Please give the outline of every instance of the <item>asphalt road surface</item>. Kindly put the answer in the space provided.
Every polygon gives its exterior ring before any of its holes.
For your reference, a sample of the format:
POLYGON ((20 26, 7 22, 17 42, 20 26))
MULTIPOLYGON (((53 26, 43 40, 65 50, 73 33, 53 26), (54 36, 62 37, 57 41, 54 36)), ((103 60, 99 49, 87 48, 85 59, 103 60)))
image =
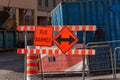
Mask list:
POLYGON ((23 80, 24 76, 24 55, 19 55, 15 52, 17 51, 9 51, 7 52, 0 52, 0 80, 23 80))

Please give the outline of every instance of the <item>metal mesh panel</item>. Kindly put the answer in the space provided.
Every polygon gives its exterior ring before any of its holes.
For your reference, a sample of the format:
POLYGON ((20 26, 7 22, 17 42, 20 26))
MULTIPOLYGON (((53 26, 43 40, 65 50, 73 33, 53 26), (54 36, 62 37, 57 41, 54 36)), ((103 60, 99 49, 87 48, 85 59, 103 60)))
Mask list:
POLYGON ((96 54, 94 56, 90 56, 88 57, 89 61, 89 68, 91 72, 94 71, 100 71, 111 70, 111 65, 110 52, 110 47, 108 46, 98 46, 94 47, 91 48, 94 48, 96 50, 96 54))
MULTIPOLYGON (((115 62, 113 61, 120 61, 118 60, 114 60, 113 51, 115 46, 112 45, 114 45, 118 42, 120 41, 107 41, 105 42, 99 42, 89 43, 87 44, 87 48, 90 48, 95 49, 96 52, 94 56, 88 56, 88 61, 89 73, 90 77, 89 75, 90 80, 95 80, 93 79, 98 80, 100 80, 98 79, 103 80, 116 80, 115 68, 114 64, 115 62)), ((118 59, 118 55, 117 54, 116 59, 118 59)), ((116 67, 118 64, 117 62, 116 67)))

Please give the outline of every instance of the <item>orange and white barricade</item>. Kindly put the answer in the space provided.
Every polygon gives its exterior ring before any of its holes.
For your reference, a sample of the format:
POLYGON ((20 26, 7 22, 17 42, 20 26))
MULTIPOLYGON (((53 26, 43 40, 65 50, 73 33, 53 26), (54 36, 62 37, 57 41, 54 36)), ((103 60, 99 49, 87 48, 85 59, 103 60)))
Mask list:
MULTIPOLYGON (((65 68, 61 67, 63 68, 62 70, 60 66, 59 69, 61 69, 61 71, 71 71, 75 69, 76 68, 78 69, 75 71, 79 70, 78 66, 83 64, 82 60, 83 62, 83 60, 82 56, 79 55, 95 55, 95 50, 93 49, 85 49, 84 48, 84 46, 77 46, 78 49, 72 49, 68 51, 65 53, 66 55, 63 54, 61 50, 54 46, 55 47, 51 46, 53 47, 41 47, 37 48, 36 46, 31 46, 33 47, 27 46, 29 47, 22 49, 24 48, 18 48, 17 51, 18 54, 26 54, 27 56, 27 72, 26 70, 27 76, 27 80, 38 80, 37 75, 38 65, 37 67, 38 62, 37 64, 37 57, 38 59, 37 55, 40 54, 43 56, 41 57, 44 62, 42 63, 44 63, 43 66, 44 70, 46 70, 46 72, 49 68, 49 71, 53 71, 51 70, 57 71, 58 69, 58 67, 56 67, 56 69, 53 67, 53 68, 48 66, 49 64, 48 59, 50 55, 60 55, 59 59, 55 60, 60 62, 58 63, 59 62, 53 63, 55 64, 51 66, 54 66, 61 64, 66 66, 63 67, 65 68), (69 65, 65 65, 65 64, 68 64, 66 63, 65 62, 66 59, 66 62, 69 61, 69 63, 71 63, 70 60, 73 59, 73 63, 69 65), (77 56, 75 57, 72 56, 75 55, 77 56), (78 60, 76 60, 76 57, 77 57, 78 60), (80 49, 79 48, 83 48, 83 49, 80 49), (62 61, 62 62, 60 61, 61 59, 62 61), (67 60, 66 58, 67 56, 67 60)), ((94 31, 96 30, 96 26, 94 25, 73 25, 75 26, 70 25, 68 26, 52 26, 54 30, 54 31, 58 31, 62 30, 63 27, 67 27, 70 29, 68 30, 75 31, 94 31)), ((34 28, 37 26, 18 26, 17 29, 19 31, 33 31, 33 33, 36 29, 34 28)))
POLYGON ((27 76, 26 74, 27 78, 26 76, 27 79, 25 80, 38 80, 37 77, 38 79, 37 74, 37 55, 33 54, 27 54, 27 68, 26 72, 27 76))
MULTIPOLYGON (((26 67, 27 65, 27 71, 26 69, 27 78, 26 76, 27 79, 25 80, 38 80, 37 73, 38 75, 38 65, 37 61, 38 63, 37 59, 38 61, 38 56, 35 54, 28 54, 31 52, 28 52, 27 57, 26 61, 27 59, 26 63, 27 61, 26 67)), ((29 47, 26 48, 29 49, 29 47)))
MULTIPOLYGON (((71 26, 73 25, 69 26, 71 25, 67 26, 65 27, 67 27, 72 31, 95 31, 96 30, 96 26, 94 25, 77 25, 71 26)), ((19 31, 35 31, 35 26, 18 26, 17 29, 19 31)), ((53 26, 54 30, 55 31, 59 31, 64 27, 66 26, 53 26)))
MULTIPOLYGON (((27 49, 23 49, 21 48, 17 49, 17 53, 20 54, 48 54, 46 55, 53 54, 63 54, 60 49, 56 48, 42 47, 44 48, 38 49, 33 49, 31 48, 27 49)), ((64 54, 70 54, 83 55, 95 55, 95 50, 93 49, 82 49, 78 50, 74 49, 69 50, 67 53, 64 54)))

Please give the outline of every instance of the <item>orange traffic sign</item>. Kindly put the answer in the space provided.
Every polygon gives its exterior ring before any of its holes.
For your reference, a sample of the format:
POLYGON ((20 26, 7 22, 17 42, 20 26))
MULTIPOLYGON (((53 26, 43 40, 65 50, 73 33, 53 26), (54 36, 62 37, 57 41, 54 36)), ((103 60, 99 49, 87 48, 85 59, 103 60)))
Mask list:
POLYGON ((53 36, 53 28, 51 26, 47 27, 40 26, 36 27, 36 28, 34 36, 34 46, 52 46, 53 36))
POLYGON ((59 48, 62 52, 62 53, 66 53, 78 40, 78 38, 69 30, 70 29, 66 27, 62 27, 64 28, 55 36, 53 40, 54 42, 59 48))

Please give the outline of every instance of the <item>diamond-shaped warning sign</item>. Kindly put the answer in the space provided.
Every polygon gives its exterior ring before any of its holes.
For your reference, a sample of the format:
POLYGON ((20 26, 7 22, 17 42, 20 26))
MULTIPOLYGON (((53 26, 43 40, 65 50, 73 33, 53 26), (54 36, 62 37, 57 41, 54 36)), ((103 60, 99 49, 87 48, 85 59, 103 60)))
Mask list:
POLYGON ((53 40, 54 42, 64 54, 65 53, 78 41, 78 38, 69 30, 70 29, 66 27, 62 27, 64 28, 55 36, 53 40))

